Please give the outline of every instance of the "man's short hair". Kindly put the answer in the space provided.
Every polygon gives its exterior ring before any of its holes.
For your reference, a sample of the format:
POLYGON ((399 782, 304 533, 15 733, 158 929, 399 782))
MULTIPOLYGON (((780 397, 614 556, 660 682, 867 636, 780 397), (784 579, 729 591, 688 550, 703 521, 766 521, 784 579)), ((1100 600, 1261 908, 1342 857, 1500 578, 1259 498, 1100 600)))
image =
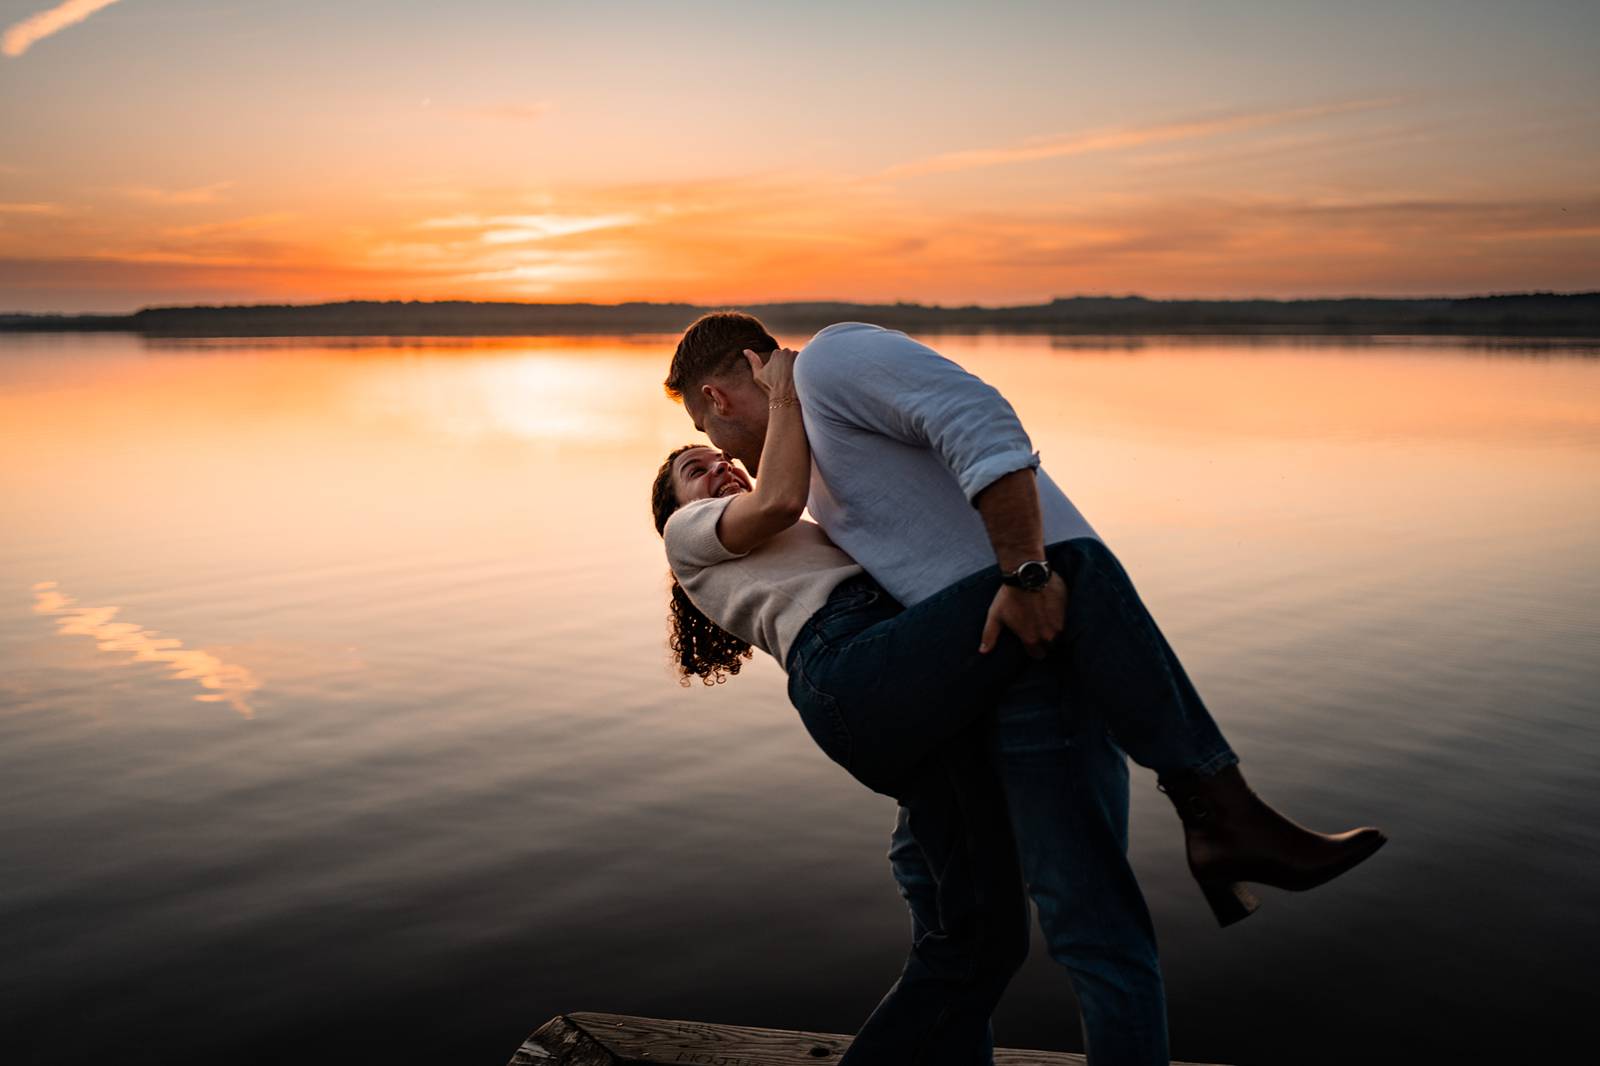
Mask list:
POLYGON ((745 313, 734 311, 719 311, 703 315, 686 330, 677 347, 664 386, 668 396, 680 402, 703 382, 743 362, 745 348, 764 355, 777 349, 778 344, 758 319, 745 313))

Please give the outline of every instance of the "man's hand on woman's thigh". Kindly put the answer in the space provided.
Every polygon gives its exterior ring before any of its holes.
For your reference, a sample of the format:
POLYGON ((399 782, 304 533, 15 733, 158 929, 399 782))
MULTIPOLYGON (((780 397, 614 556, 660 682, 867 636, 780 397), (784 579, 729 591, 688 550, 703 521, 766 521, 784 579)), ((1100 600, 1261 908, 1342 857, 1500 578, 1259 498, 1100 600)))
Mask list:
POLYGON ((980 642, 979 652, 985 654, 993 649, 1004 627, 1017 635, 1032 658, 1041 659, 1046 656, 1050 644, 1064 629, 1067 599, 1066 585, 1060 574, 1052 574, 1048 583, 1040 589, 1027 590, 1007 585, 1001 586, 990 607, 980 642))

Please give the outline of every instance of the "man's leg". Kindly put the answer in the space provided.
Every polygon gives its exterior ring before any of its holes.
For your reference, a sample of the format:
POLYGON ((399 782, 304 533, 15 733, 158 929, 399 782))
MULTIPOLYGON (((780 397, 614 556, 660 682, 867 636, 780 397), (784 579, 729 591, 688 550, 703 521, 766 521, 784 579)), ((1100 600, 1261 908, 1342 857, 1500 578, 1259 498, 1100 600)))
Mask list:
POLYGON ((1060 679, 1048 664, 1035 664, 1006 692, 995 716, 992 739, 1024 873, 1051 956, 1068 970, 1080 1005, 1086 1053, 1092 1066, 1145 1066, 1169 1062, 1164 991, 1152 921, 1127 857, 1128 771, 1125 757, 1111 740, 1105 722, 1090 708, 1064 706, 1060 679))
POLYGON ((987 752, 985 721, 943 748, 903 796, 889 856, 893 873, 911 912, 913 946, 901 975, 857 1035, 840 1066, 934 1066, 987 1066, 993 1061, 989 1015, 1027 952, 1030 923, 1027 902, 1000 786, 987 752))

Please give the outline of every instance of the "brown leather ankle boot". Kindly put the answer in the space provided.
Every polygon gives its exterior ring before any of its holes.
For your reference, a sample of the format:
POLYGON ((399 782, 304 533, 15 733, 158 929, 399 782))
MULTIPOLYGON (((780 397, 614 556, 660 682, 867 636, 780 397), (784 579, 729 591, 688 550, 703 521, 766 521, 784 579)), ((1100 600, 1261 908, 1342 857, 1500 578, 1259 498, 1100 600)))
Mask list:
POLYGON ((1227 926, 1251 914, 1260 903, 1240 882, 1248 881, 1299 892, 1321 885, 1365 860, 1388 840, 1378 828, 1365 827, 1336 834, 1321 834, 1298 825, 1261 800, 1246 783, 1236 765, 1210 777, 1190 776, 1164 781, 1157 787, 1171 799, 1185 827, 1188 863, 1220 925, 1227 926))

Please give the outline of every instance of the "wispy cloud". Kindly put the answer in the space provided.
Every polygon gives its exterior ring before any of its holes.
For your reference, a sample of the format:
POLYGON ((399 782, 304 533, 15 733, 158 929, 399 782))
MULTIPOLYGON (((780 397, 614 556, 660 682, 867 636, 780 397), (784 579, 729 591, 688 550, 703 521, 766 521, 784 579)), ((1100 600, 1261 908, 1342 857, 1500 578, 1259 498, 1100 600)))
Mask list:
POLYGON ((1419 295, 1527 288, 1592 289, 1595 233, 1600 232, 1600 200, 1518 201, 1359 199, 1240 196, 1178 200, 1131 198, 1085 204, 1046 216, 1024 209, 947 217, 937 243, 921 259, 957 262, 1001 293, 1033 283, 1041 293, 1138 292, 1148 295, 1221 297, 1353 294, 1419 295), (1508 262, 1522 272, 1521 281, 1506 282, 1508 262))
POLYGON ((62 205, 46 202, 0 202, 0 215, 57 215, 64 214, 66 210, 62 205))
POLYGON ((631 214, 605 214, 597 215, 543 213, 535 214, 482 216, 478 215, 457 215, 426 220, 421 224, 423 228, 453 230, 479 230, 477 239, 490 244, 526 243, 623 226, 638 222, 638 217, 631 214))
POLYGON ((88 19, 92 15, 118 1, 116 0, 66 0, 56 6, 28 17, 7 28, 0 40, 0 52, 9 57, 20 57, 35 43, 64 29, 88 19))
POLYGON ((235 184, 229 180, 208 185, 184 189, 169 189, 147 186, 130 186, 117 189, 119 193, 131 199, 146 203, 173 206, 183 206, 217 204, 224 200, 224 193, 235 184))
POLYGON ((318 250, 297 239, 290 229, 299 216, 291 212, 277 212, 194 225, 163 228, 148 238, 143 249, 121 254, 124 259, 145 258, 151 262, 228 265, 274 264, 301 260, 318 254, 318 250))
POLYGON ((1018 145, 947 153, 889 168, 876 176, 886 180, 999 166, 1079 155, 1134 149, 1154 144, 1200 139, 1273 126, 1280 126, 1394 106, 1396 99, 1366 99, 1289 109, 1216 115, 1172 122, 1110 128, 1066 135, 1031 138, 1018 145))
POLYGON ((560 262, 528 263, 491 270, 460 275, 459 280, 463 282, 483 282, 514 286, 518 292, 533 293, 553 291, 557 283, 569 284, 603 276, 603 271, 565 256, 560 262))
MULTIPOLYGON (((554 291, 558 285, 570 286, 603 281, 619 269, 619 260, 638 244, 635 231, 649 223, 648 213, 629 210, 590 210, 586 204, 575 204, 566 209, 537 212, 497 212, 456 214, 423 219, 413 223, 413 231, 428 231, 413 238, 370 246, 367 259, 374 264, 449 270, 449 282, 508 295, 535 295, 554 291)), ((555 205, 553 197, 519 195, 520 205, 533 201, 555 205)))
POLYGON ((485 243, 500 244, 530 242, 627 225, 637 221, 635 216, 623 214, 585 217, 567 217, 548 215, 511 216, 496 220, 500 226, 482 232, 481 238, 485 243))

